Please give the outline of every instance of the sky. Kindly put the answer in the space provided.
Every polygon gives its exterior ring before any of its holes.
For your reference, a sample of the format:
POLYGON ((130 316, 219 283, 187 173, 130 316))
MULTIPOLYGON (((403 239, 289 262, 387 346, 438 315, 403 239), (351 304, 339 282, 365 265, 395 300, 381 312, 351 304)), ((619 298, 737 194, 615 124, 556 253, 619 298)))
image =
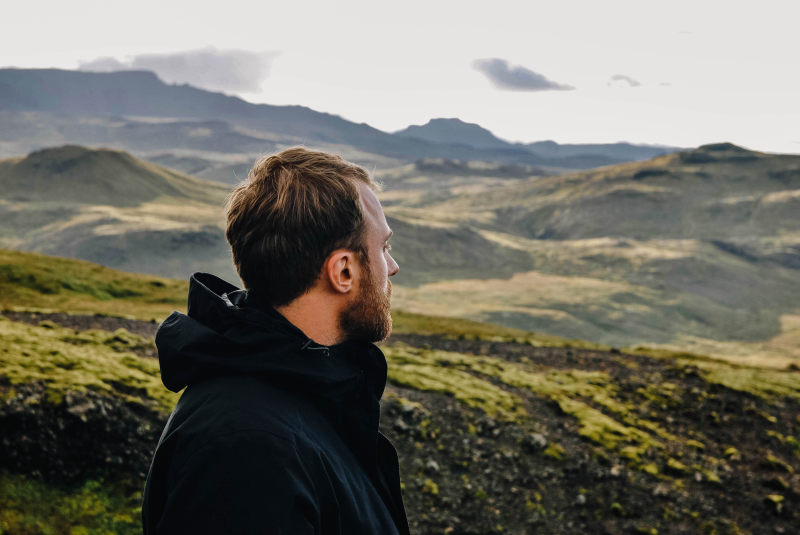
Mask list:
POLYGON ((150 69, 169 83, 185 83, 238 96, 252 102, 302 105, 391 132, 438 117, 454 117, 483 126, 507 141, 530 142, 549 139, 562 143, 605 143, 623 141, 684 147, 726 141, 769 152, 800 153, 800 1, 635 0, 488 1, 383 1, 292 2, 128 0, 26 1, 7 6, 0 27, 0 66, 97 70, 150 69))

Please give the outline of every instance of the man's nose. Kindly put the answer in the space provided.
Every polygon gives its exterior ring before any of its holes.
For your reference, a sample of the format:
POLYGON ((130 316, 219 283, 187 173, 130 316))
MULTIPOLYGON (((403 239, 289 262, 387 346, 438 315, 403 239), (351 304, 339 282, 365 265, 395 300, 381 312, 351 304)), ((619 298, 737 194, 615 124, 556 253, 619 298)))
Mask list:
POLYGON ((389 258, 388 275, 390 276, 394 276, 398 271, 399 273, 399 266, 392 256, 390 254, 389 258))

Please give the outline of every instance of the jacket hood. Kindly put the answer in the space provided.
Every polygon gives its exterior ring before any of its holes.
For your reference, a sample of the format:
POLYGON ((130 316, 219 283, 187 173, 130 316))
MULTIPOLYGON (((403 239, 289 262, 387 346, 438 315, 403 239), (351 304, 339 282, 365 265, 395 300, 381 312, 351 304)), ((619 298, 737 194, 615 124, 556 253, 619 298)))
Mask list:
POLYGON ((386 382, 386 362, 382 352, 373 344, 358 340, 349 340, 333 346, 324 346, 317 344, 275 310, 251 294, 211 274, 195 273, 190 278, 187 314, 174 312, 162 322, 156 335, 162 381, 167 388, 176 392, 193 383, 216 376, 231 374, 255 375, 328 397, 347 396, 368 387, 373 398, 381 398, 386 382))

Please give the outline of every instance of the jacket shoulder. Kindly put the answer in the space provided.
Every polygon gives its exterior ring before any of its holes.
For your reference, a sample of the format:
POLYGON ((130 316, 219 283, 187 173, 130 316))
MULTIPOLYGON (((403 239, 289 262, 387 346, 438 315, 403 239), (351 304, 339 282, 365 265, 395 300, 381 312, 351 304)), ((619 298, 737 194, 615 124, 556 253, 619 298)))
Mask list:
POLYGON ((209 438, 250 431, 270 434, 293 442, 297 430, 302 428, 301 414, 310 409, 310 400, 288 388, 282 388, 259 378, 242 375, 228 375, 206 380, 189 386, 183 393, 172 414, 165 430, 165 438, 173 432, 184 435, 199 433, 209 438))

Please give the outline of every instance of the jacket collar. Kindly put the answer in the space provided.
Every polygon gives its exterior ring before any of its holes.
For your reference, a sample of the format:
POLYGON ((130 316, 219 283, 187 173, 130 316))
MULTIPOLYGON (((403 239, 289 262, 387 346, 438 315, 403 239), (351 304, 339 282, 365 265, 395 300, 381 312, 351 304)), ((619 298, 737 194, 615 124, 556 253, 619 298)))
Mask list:
POLYGON ((160 326, 156 336, 163 383, 171 390, 177 391, 194 382, 222 374, 251 374, 288 383, 295 387, 328 397, 359 397, 365 387, 369 397, 378 400, 382 395, 386 382, 386 362, 383 353, 373 344, 358 340, 349 340, 333 346, 323 346, 314 342, 273 308, 253 295, 211 274, 195 272, 190 279, 187 314, 173 312, 160 326))

